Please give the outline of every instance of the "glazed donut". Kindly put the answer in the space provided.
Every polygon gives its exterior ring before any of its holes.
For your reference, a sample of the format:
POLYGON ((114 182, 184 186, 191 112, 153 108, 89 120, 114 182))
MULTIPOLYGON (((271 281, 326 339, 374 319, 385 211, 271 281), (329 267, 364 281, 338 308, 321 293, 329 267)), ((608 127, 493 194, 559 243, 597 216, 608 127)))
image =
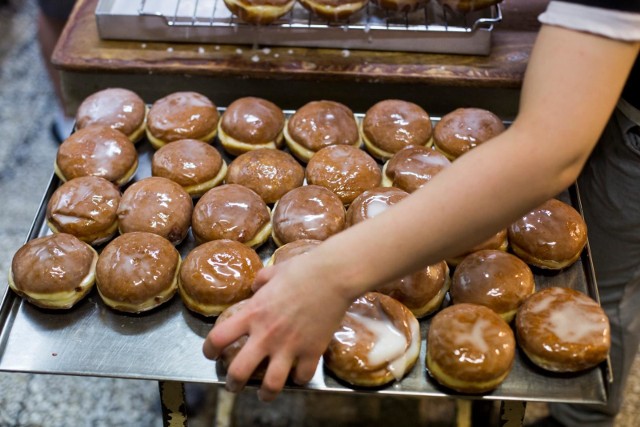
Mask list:
POLYGON ((543 369, 556 372, 577 372, 596 366, 607 358, 611 344, 610 327, 608 317, 598 303, 583 293, 567 288, 552 287, 541 290, 529 297, 520 307, 517 312, 515 325, 519 345, 532 362, 543 369))
POLYGON ((183 139, 194 139, 209 142, 216 136, 219 114, 215 104, 205 96, 196 92, 175 92, 156 101, 151 107, 147 116, 146 134, 152 146, 157 149, 168 143, 183 139))
POLYGON ((284 131, 284 137, 287 145, 292 154, 304 163, 308 162, 314 153, 327 146, 334 145, 349 145, 360 148, 361 143, 357 121, 353 113, 346 105, 332 101, 322 100, 309 102, 297 110, 287 121, 284 131))
POLYGON ((293 8, 296 0, 223 0, 228 9, 237 16, 244 22, 251 24, 264 25, 271 23, 287 13, 293 8))
POLYGON ((227 166, 217 149, 208 144, 198 140, 185 139, 173 142, 162 147, 155 152, 152 159, 152 175, 169 179, 180 185, 192 197, 200 197, 208 190, 220 184, 224 179, 227 173, 227 166))
POLYGON ((37 238, 26 243, 14 254, 9 272, 9 285, 11 289, 31 303, 42 308, 53 309, 69 309, 84 297, 92 288, 95 282, 98 254, 92 247, 69 234, 59 233, 53 235, 37 238))
POLYGON ((331 236, 343 230, 345 226, 345 209, 339 197, 329 190, 323 187, 315 185, 307 185, 292 190, 283 196, 275 205, 272 216, 272 238, 278 247, 296 240, 304 239, 325 240, 331 236))
POLYGON ((83 100, 76 113, 76 129, 82 129, 94 124, 105 125, 122 132, 134 143, 140 140, 144 134, 147 108, 143 100, 133 91, 121 88, 108 88, 94 93, 83 100))
POLYGON ((54 168, 56 175, 64 182, 81 176, 96 176, 101 177, 119 186, 124 185, 132 179, 138 167, 138 156, 134 145, 122 132, 115 130, 108 126, 98 125, 93 125, 77 131, 64 141, 59 147, 56 158, 54 168))
POLYGON ((168 179, 160 177, 148 177, 134 183, 126 189, 122 196, 117 212, 118 218, 118 228, 121 234, 133 232, 147 232, 156 234, 165 238, 175 245, 179 244, 186 236, 190 226, 193 207, 193 201, 187 192, 178 184, 168 179))
POLYGON ((390 187, 378 187, 364 192, 356 198, 348 208, 346 216, 346 222, 347 228, 367 219, 372 218, 383 212, 409 195, 410 194, 398 188, 390 187))
POLYGON ((302 186, 304 182, 304 168, 289 154, 283 151, 270 149, 257 149, 243 154, 234 159, 229 166, 226 179, 226 184, 237 184, 242 185, 254 191, 268 204, 276 203, 284 194, 295 188, 302 186))
POLYGON ((335 193, 341 200, 344 205, 348 206, 358 195, 367 190, 380 186, 381 180, 381 171, 375 160, 365 152, 356 147, 344 145, 336 145, 323 148, 314 154, 309 161, 306 170, 307 184, 319 185, 325 187, 335 193))
POLYGON ((325 366, 340 379, 356 386, 367 387, 380 386, 403 378, 412 368, 418 359, 421 342, 419 323, 413 314, 403 305, 391 297, 375 292, 369 292, 354 301, 347 311, 338 330, 334 334, 323 356, 325 366))
MULTIPOLYGON (((232 155, 238 155, 253 150, 265 148, 275 149, 281 147, 283 140, 283 131, 285 123, 285 117, 283 111, 270 101, 261 98, 251 97, 245 97, 236 100, 230 104, 222 115, 218 125, 218 138, 223 148, 232 155)), ((269 2, 279 0, 259 0, 269 2)), ((294 1, 286 0, 292 5, 294 1)))
POLYGON ((507 229, 503 229, 480 244, 472 248, 468 251, 460 255, 453 257, 451 257, 446 260, 448 264, 452 267, 457 266, 461 262, 470 254, 483 250, 492 250, 507 251, 508 247, 508 234, 507 229))
POLYGON ((471 149, 498 135, 504 131, 505 127, 501 120, 493 113, 487 110, 476 108, 459 108, 442 117, 442 119, 435 125, 433 140, 435 148, 451 160, 456 159, 471 149))
POLYGON ((579 258, 587 242, 587 229, 586 224, 580 213, 571 206, 556 199, 551 199, 525 215, 511 225, 508 230, 509 241, 515 254, 529 264, 544 269, 561 269, 571 265, 579 258))
POLYGON ((270 211, 268 207, 258 194, 248 188, 235 184, 226 184, 208 191, 196 204, 192 217, 192 230, 195 238, 198 243, 222 239, 228 239, 238 241, 250 247, 255 248, 261 245, 267 240, 271 233, 270 211))
POLYGON ((423 146, 430 147, 432 143, 432 137, 433 131, 430 117, 424 109, 416 104, 406 101, 392 99, 379 102, 372 106, 366 113, 360 125, 360 133, 367 151, 375 157, 384 160, 388 160, 396 153, 409 146, 423 146))
POLYGON ((382 178, 382 185, 386 187, 397 187, 409 193, 413 192, 427 183, 436 175, 445 168, 452 165, 448 158, 439 152, 427 147, 421 146, 410 146, 399 151, 389 160, 383 165, 382 178))
POLYGON ((181 260, 180 255, 173 245, 164 238, 152 233, 140 232, 133 232, 119 236, 107 245, 101 253, 97 263, 96 276, 97 289, 104 303, 115 310, 132 313, 138 313, 150 310, 159 306, 172 298, 177 289, 177 277, 181 260))
POLYGON ((269 266, 278 264, 286 261, 296 256, 307 253, 320 244, 321 240, 303 239, 293 241, 277 248, 269 259, 266 265, 269 266))
POLYGON ((469 12, 486 8, 498 4, 503 0, 436 0, 441 6, 446 7, 454 11, 465 12, 469 12))
POLYGON ((441 305, 446 294, 449 289, 451 281, 449 274, 449 269, 445 261, 441 261, 402 278, 376 288, 375 291, 388 295, 402 303, 413 313, 416 318, 422 318, 436 311, 441 305))
POLYGON ((99 245, 111 239, 118 232, 117 217, 117 210, 121 197, 120 192, 116 186, 103 178, 92 176, 73 178, 56 189, 49 200, 46 211, 46 221, 49 228, 55 233, 66 233, 71 234, 83 241, 92 245, 99 245))
POLYGON ((453 275, 450 294, 454 304, 467 303, 483 305, 491 309, 502 317, 505 321, 510 322, 514 318, 518 308, 526 298, 535 292, 534 276, 527 264, 512 254, 496 250, 482 250, 467 256, 457 267, 453 275))
POLYGON ((302 5, 308 10, 322 18, 323 18, 329 21, 336 21, 348 18, 349 17, 365 7, 369 0, 299 0, 302 5))
POLYGON ((497 314, 487 307, 473 304, 455 304, 440 311, 433 317, 428 331, 426 364, 428 372, 437 382, 446 387, 462 393, 483 393, 495 389, 506 379, 512 368, 515 355, 515 337, 509 325, 497 314))
POLYGON ((181 297, 183 302, 188 309, 205 316, 217 316, 228 307, 242 300, 249 298, 253 293, 251 288, 257 273, 262 267, 262 261, 254 250, 239 242, 231 240, 214 240, 196 247, 185 258, 180 271, 178 284, 181 297))

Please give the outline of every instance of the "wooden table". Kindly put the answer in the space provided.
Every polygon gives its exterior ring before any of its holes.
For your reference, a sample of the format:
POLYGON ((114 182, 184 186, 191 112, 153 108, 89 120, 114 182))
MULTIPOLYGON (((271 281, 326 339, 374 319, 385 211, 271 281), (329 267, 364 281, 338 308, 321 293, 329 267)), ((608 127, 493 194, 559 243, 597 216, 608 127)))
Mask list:
POLYGON ((347 57, 338 49, 271 47, 269 55, 262 55, 259 63, 251 60, 257 51, 250 46, 101 40, 98 34, 94 11, 98 0, 79 0, 53 53, 53 65, 60 70, 68 107, 72 113, 83 98, 100 88, 118 86, 135 89, 148 103, 174 90, 197 90, 207 95, 219 105, 226 105, 240 96, 252 95, 267 97, 287 109, 294 109, 306 102, 316 99, 331 99, 344 102, 356 111, 363 111, 377 101, 392 97, 410 100, 426 106, 434 115, 443 114, 462 104, 488 108, 505 118, 515 115, 520 87, 533 42, 539 28, 536 16, 545 9, 548 0, 534 0, 530 1, 506 0, 502 3, 503 21, 494 29, 491 55, 477 56, 351 50, 347 57))

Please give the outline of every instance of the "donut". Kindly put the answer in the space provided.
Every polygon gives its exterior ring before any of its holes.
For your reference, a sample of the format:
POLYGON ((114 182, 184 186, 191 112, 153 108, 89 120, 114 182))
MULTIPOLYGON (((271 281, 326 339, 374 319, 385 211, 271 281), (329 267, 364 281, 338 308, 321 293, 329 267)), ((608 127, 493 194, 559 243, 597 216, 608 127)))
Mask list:
POLYGON ((78 108, 75 118, 76 122, 76 129, 82 129, 94 124, 105 125, 122 132, 134 143, 140 140, 144 134, 147 108, 143 100, 133 91, 122 88, 108 88, 94 93, 84 99, 78 108))
POLYGON ((315 185, 307 185, 292 190, 286 194, 275 204, 272 216, 272 237, 278 247, 296 240, 304 239, 325 240, 331 236, 343 230, 345 226, 345 209, 339 197, 329 190, 323 187, 315 185))
POLYGON ((403 378, 412 368, 418 359, 421 342, 419 323, 413 314, 403 305, 391 297, 375 292, 369 292, 354 301, 347 311, 339 327, 335 332, 323 356, 324 365, 338 378, 354 386, 367 387, 381 386, 403 378))
POLYGON ((507 229, 502 229, 488 239, 472 248, 460 255, 448 258, 446 261, 452 267, 457 266, 468 255, 481 250, 494 250, 507 251, 509 245, 508 238, 508 233, 507 229))
POLYGON ((469 12, 484 9, 502 2, 502 0, 436 0, 440 5, 454 11, 461 12, 469 12))
POLYGON ((118 232, 117 211, 121 197, 120 191, 115 185, 103 178, 92 176, 75 178, 63 184, 54 191, 47 204, 46 213, 46 221, 49 228, 55 233, 68 233, 92 245, 99 245, 111 239, 118 232))
POLYGON ((8 279, 10 288, 20 296, 36 306, 49 309, 69 309, 84 297, 92 288, 95 282, 98 254, 90 245, 69 234, 63 232, 31 240, 22 246, 14 255, 10 266, 8 279))
POLYGON ((208 190, 220 184, 225 178, 227 171, 227 166, 217 149, 208 144, 198 140, 190 139, 184 139, 167 144, 156 151, 152 158, 152 175, 169 179, 179 184, 192 197, 200 197, 208 190))
POLYGON ((321 240, 303 239, 299 239, 291 242, 277 248, 269 259, 267 263, 268 266, 275 265, 286 261, 296 256, 307 253, 320 244, 321 240))
POLYGON ((122 132, 115 130, 108 126, 100 125, 94 125, 76 131, 62 143, 58 149, 54 167, 55 173, 63 182, 82 176, 96 176, 101 177, 119 186, 124 185, 132 179, 138 167, 138 156, 134 145, 122 132))
POLYGON ((440 384, 457 392, 474 394, 487 392, 496 388, 504 381, 512 369, 516 345, 514 335, 510 327, 498 314, 484 306, 472 304, 455 304, 440 311, 433 317, 427 333, 427 350, 426 365, 428 373, 440 384))
POLYGON ((435 126, 433 140, 435 148, 451 160, 456 159, 471 149, 502 133, 506 129, 500 118, 490 111, 478 108, 459 108, 442 117, 442 118, 435 126))
POLYGON ((373 156, 383 160, 388 160, 396 153, 408 146, 431 146, 433 130, 430 117, 424 109, 416 104, 407 101, 392 99, 378 102, 367 110, 360 126, 360 132, 366 148, 373 156))
POLYGON ((300 108, 287 120, 284 130, 284 136, 287 146, 294 156, 305 163, 309 161, 313 154, 326 146, 335 145, 349 145, 360 148, 361 143, 356 119, 353 113, 346 105, 332 101, 322 100, 309 102, 300 108))
POLYGON ((453 304, 466 303, 483 305, 491 309, 509 323, 514 318, 518 308, 526 298, 535 292, 534 276, 528 265, 514 255, 498 250, 481 250, 467 256, 457 267, 453 275, 450 293, 453 304))
POLYGON ((287 13, 293 8, 296 0, 223 0, 228 9, 237 16, 244 22, 251 24, 264 25, 271 23, 287 13))
POLYGON ((108 244, 101 253, 98 260, 96 271, 96 284, 101 298, 106 305, 118 311, 133 313, 138 313, 150 310, 159 306, 172 298, 177 289, 177 277, 181 260, 180 255, 173 245, 166 239, 153 233, 141 232, 133 232, 119 236, 108 244))
POLYGON ((571 206, 556 199, 551 199, 534 209, 513 223, 508 230, 508 236, 511 247, 515 254, 529 264, 540 268, 557 270, 570 266, 579 258, 587 241, 587 229, 586 224, 580 213, 571 206))
POLYGON ((359 195, 366 190, 381 186, 381 171, 375 160, 365 152, 356 147, 345 145, 335 145, 323 148, 314 154, 308 162, 306 170, 307 184, 319 185, 325 187, 335 193, 342 201, 343 205, 348 205, 359 195))
POLYGON ((271 233, 270 210, 263 200, 253 191, 248 188, 235 184, 226 184, 208 191, 196 204, 192 216, 192 231, 198 244, 214 240, 225 239, 238 241, 250 247, 256 248, 266 242, 271 233))
POLYGON ((178 284, 181 297, 183 302, 188 309, 205 316, 217 316, 228 307, 242 300, 249 298, 253 293, 251 288, 257 273, 262 267, 262 261, 254 250, 239 242, 225 239, 211 241, 196 247, 185 258, 180 270, 178 284))
POLYGON ((289 191, 303 185, 305 172, 303 167, 289 154, 283 151, 270 149, 257 149, 240 155, 230 163, 226 178, 226 184, 238 184, 246 187, 254 191, 268 204, 273 204, 289 191))
POLYGON ((382 176, 382 185, 386 187, 397 187, 409 193, 413 192, 427 183, 436 175, 445 168, 452 164, 447 157, 431 148, 423 146, 409 146, 398 151, 392 158, 387 161, 383 167, 382 176))
POLYGON ((527 298, 517 311, 515 324, 518 344, 532 362, 543 369, 555 372, 579 372, 593 367, 604 361, 608 356, 611 344, 610 327, 608 317, 598 303, 583 293, 568 288, 551 287, 542 290, 527 298))
MULTIPOLYGON (((236 100, 230 104, 222 115, 218 125, 218 138, 223 148, 232 155, 238 155, 253 150, 264 148, 276 149, 282 145, 285 120, 284 112, 275 104, 265 99, 254 97, 245 97, 236 100)), ((279 0, 248 0, 271 2, 279 0)), ((292 5, 294 1, 286 0, 292 5)))
POLYGON ((180 185, 168 179, 160 177, 148 177, 134 183, 126 189, 122 196, 117 212, 119 233, 123 234, 133 232, 147 232, 156 234, 165 238, 175 245, 179 244, 186 236, 190 226, 193 204, 191 197, 180 185))
POLYGON ((409 195, 409 193, 394 187, 378 187, 364 192, 355 199, 348 208, 346 216, 346 222, 347 228, 367 219, 372 218, 383 212, 409 195))
POLYGON ((365 7, 369 0, 299 0, 303 7, 320 17, 330 21, 336 21, 348 18, 349 17, 365 7))
POLYGON ((441 305, 446 294, 449 289, 451 281, 449 274, 449 268, 445 261, 428 266, 414 273, 376 288, 375 291, 388 295, 402 303, 413 313, 416 318, 422 318, 436 311, 441 305))
POLYGON ((394 12, 398 12, 409 13, 414 11, 424 6, 430 0, 372 0, 372 2, 382 9, 394 12))
POLYGON ((172 93, 156 101, 151 107, 147 116, 146 134, 152 146, 157 149, 168 143, 183 139, 194 139, 209 142, 216 136, 219 116, 216 106, 210 99, 200 93, 187 91, 172 93))

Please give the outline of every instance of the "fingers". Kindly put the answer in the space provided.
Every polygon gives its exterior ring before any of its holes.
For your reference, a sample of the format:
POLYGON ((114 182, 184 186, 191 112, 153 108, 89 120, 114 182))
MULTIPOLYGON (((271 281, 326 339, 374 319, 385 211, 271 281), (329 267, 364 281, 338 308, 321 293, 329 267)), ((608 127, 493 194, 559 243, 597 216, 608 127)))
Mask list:
POLYGON ((275 268, 276 267, 271 266, 260 269, 255 278, 252 287, 253 292, 256 292, 274 276, 275 268))
POLYGON ((242 310, 226 320, 223 325, 216 323, 207 336, 203 344, 203 354, 209 359, 213 360, 217 359, 224 348, 231 344, 244 335, 248 333, 249 326, 247 317, 243 315, 242 310))
POLYGON ((293 377, 293 381, 298 385, 304 385, 311 381, 314 375, 318 365, 320 359, 312 358, 305 358, 303 359, 299 359, 297 364, 295 368, 295 372, 293 377))
POLYGON ((236 393, 240 392, 244 387, 251 375, 265 358, 267 356, 265 351, 255 345, 253 340, 249 339, 234 359, 227 371, 226 385, 226 389, 231 392, 236 393))
POLYGON ((258 396, 261 401, 268 402, 273 401, 277 396, 284 386, 292 366, 293 359, 287 355, 283 354, 279 354, 270 359, 266 374, 263 379, 262 384, 258 392, 258 396))

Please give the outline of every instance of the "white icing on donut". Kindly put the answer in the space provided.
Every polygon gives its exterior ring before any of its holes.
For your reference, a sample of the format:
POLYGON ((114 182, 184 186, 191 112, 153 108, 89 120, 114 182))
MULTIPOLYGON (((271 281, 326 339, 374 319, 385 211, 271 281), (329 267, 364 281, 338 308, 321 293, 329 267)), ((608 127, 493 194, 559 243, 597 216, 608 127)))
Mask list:
POLYGON ((552 332, 561 340, 568 343, 581 343, 586 338, 593 336, 602 336, 605 330, 605 323, 601 314, 588 310, 583 310, 581 306, 567 303, 554 308, 549 317, 549 330, 552 332))
POLYGON ((473 323, 471 330, 468 330, 468 325, 456 325, 453 329, 459 331, 455 338, 455 345, 460 346, 471 343, 470 344, 477 348, 483 353, 487 353, 489 350, 489 346, 483 335, 490 324, 490 322, 484 319, 480 318, 473 323))

